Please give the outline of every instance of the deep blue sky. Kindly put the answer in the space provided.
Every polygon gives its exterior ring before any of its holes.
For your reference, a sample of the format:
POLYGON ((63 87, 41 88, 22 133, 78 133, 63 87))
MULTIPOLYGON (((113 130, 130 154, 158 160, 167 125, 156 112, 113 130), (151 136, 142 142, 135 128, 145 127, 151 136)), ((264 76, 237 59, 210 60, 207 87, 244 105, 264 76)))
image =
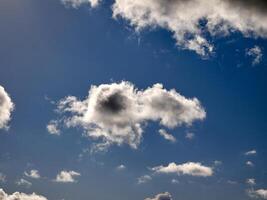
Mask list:
POLYGON ((159 29, 151 31, 147 30, 138 35, 122 20, 112 20, 110 6, 107 2, 95 9, 84 7, 77 9, 67 9, 58 0, 1 0, 0 5, 0 84, 7 90, 16 106, 8 131, 0 130, 0 171, 8 177, 6 183, 0 183, 0 187, 9 193, 17 191, 42 194, 51 200, 82 200, 86 199, 103 200, 138 200, 162 192, 169 191, 176 200, 244 200, 249 199, 245 191, 248 187, 245 183, 247 178, 255 178, 260 188, 267 188, 267 151, 266 146, 267 134, 267 89, 267 67, 265 56, 259 65, 252 67, 251 58, 245 55, 245 50, 258 44, 266 55, 267 41, 263 39, 249 39, 237 34, 215 40, 216 52, 210 59, 203 59, 193 52, 176 48, 170 32, 159 29), (83 159, 79 161, 79 154, 86 148, 90 148, 91 140, 81 136, 81 130, 77 129, 64 130, 60 137, 50 135, 46 129, 46 125, 54 116, 55 107, 47 98, 56 101, 67 95, 73 95, 82 99, 86 96, 91 85, 96 85, 124 80, 132 82, 141 90, 155 83, 162 83, 167 90, 174 88, 185 97, 197 97, 205 108, 208 117, 203 121, 194 123, 192 127, 183 127, 169 131, 179 140, 174 144, 170 144, 157 134, 158 125, 152 123, 146 127, 144 137, 139 149, 133 150, 128 146, 112 147, 105 154, 93 154, 85 153, 83 159), (216 159, 222 161, 222 165, 215 170, 214 177, 200 178, 185 176, 156 176, 149 182, 141 185, 137 184, 137 177, 150 173, 147 167, 151 167, 171 162, 182 163, 190 161, 202 163, 211 167, 216 159), (58 172, 64 169, 77 171, 81 173, 77 183, 63 184, 52 182, 58 172), (36 168, 44 178, 37 180, 26 179, 34 184, 28 189, 14 183, 23 176, 23 171, 36 168), (249 158, 243 155, 247 150, 257 149, 257 155, 249 158), (184 138, 187 131, 195 133, 195 139, 191 141, 184 138), (114 169, 121 164, 125 164, 126 170, 119 172, 114 169), (256 165, 251 168, 244 164, 250 159, 256 165), (178 179, 181 184, 171 184, 172 177, 178 179), (229 185, 229 180, 237 182, 229 185))

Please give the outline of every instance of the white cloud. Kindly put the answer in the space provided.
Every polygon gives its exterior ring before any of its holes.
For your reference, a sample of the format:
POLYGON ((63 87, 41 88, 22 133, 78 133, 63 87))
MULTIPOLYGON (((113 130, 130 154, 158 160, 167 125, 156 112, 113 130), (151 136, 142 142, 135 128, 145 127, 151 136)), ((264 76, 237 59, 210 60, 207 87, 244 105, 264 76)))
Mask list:
POLYGON ((74 7, 72 8, 77 8, 83 4, 87 4, 91 6, 91 7, 95 7, 99 5, 100 1, 101 0, 61 0, 61 1, 64 5, 68 7, 69 6, 74 7))
POLYGON ((5 175, 2 173, 0 173, 0 184, 2 181, 2 183, 6 182, 6 175, 5 175))
POLYGON ((246 154, 243 154, 247 156, 252 155, 256 155, 257 153, 257 151, 255 150, 251 150, 244 153, 246 154))
POLYGON ((248 166, 253 167, 254 165, 255 164, 251 161, 247 161, 246 164, 248 166))
POLYGON ((253 48, 247 49, 246 54, 251 57, 253 58, 252 65, 254 66, 260 63, 262 60, 263 55, 262 50, 260 47, 255 45, 253 48))
POLYGON ((121 171, 125 170, 126 168, 126 166, 122 164, 116 167, 116 170, 121 171))
POLYGON ((8 127, 8 122, 9 122, 11 118, 11 114, 14 109, 14 104, 11 99, 9 95, 1 85, 0 86, 0 129, 7 129, 8 127))
POLYGON ((250 178, 246 180, 246 182, 247 184, 252 186, 255 185, 256 185, 256 180, 254 178, 250 178))
POLYGON ((195 134, 191 132, 187 132, 185 138, 191 140, 195 138, 195 134))
POLYGON ((180 182, 176 179, 172 179, 171 182, 173 184, 178 184, 180 182))
POLYGON ((47 200, 47 198, 43 196, 38 195, 34 193, 32 194, 28 194, 17 192, 14 193, 10 195, 6 193, 5 192, 4 190, 0 188, 0 200, 47 200))
POLYGON ((166 193, 161 193, 156 195, 155 197, 151 198, 147 198, 144 200, 172 200, 172 197, 170 193, 168 192, 164 192, 166 193))
POLYGON ((138 184, 142 184, 152 180, 152 177, 148 175, 144 175, 140 177, 137 179, 138 184))
POLYGON ((99 144, 94 147, 101 149, 105 149, 112 144, 122 145, 127 144, 133 148, 137 148, 141 141, 143 132, 143 128, 146 123, 151 121, 158 122, 163 126, 170 128, 174 128, 184 124, 190 126, 195 120, 203 120, 206 115, 204 108, 201 105, 197 98, 188 99, 178 93, 173 89, 169 91, 163 88, 163 84, 156 84, 144 90, 139 90, 130 82, 123 81, 119 83, 104 84, 97 86, 91 86, 88 97, 83 100, 79 100, 73 96, 69 96, 59 101, 57 108, 58 112, 63 115, 62 119, 58 119, 58 122, 63 121, 66 127, 82 127, 85 131, 87 136, 96 140, 103 141, 99 144))
POLYGON ((24 175, 31 178, 38 179, 40 178, 40 175, 38 170, 33 170, 35 169, 31 170, 28 172, 24 172, 24 175))
POLYGON ((152 170, 153 171, 156 173, 167 174, 188 175, 194 176, 205 177, 212 176, 213 174, 213 169, 210 167, 205 166, 200 163, 188 162, 183 164, 177 165, 178 164, 171 162, 173 163, 170 163, 166 166, 162 166, 153 167, 152 170))
POLYGON ((55 181, 57 182, 68 183, 76 182, 75 178, 78 176, 82 175, 81 174, 77 172, 73 171, 61 171, 57 176, 55 181))
POLYGON ((28 188, 32 186, 32 183, 22 178, 20 179, 15 183, 19 186, 23 186, 28 188))
POLYGON ((256 190, 252 189, 247 191, 249 192, 248 193, 250 197, 255 198, 267 199, 267 189, 260 189, 256 190))
POLYGON ((52 120, 48 123, 47 128, 48 132, 53 135, 60 135, 60 131, 58 127, 58 121, 54 120, 52 120))
POLYGON ((176 143, 176 138, 172 135, 168 133, 167 132, 167 131, 163 129, 159 129, 159 134, 165 139, 169 141, 174 143, 175 141, 176 143))

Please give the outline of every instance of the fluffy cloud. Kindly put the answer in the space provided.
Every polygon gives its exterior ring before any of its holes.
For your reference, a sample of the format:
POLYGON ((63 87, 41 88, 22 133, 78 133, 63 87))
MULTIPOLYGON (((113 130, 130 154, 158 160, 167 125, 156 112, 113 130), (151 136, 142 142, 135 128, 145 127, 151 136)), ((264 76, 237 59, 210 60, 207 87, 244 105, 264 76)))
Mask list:
POLYGON ((14 109, 14 104, 11 99, 10 97, 3 87, 0 84, 0 129, 7 128, 8 128, 8 122, 10 121, 11 117, 11 113, 14 109))
POLYGON ((24 172, 24 175, 31 178, 38 179, 40 178, 40 175, 38 170, 31 170, 28 172, 24 172))
POLYGON ((85 131, 85 135, 91 138, 103 141, 96 148, 105 148, 112 144, 122 145, 127 144, 133 148, 137 148, 141 141, 143 132, 143 128, 146 123, 151 121, 158 122, 163 126, 171 129, 184 124, 190 126, 195 120, 203 120, 206 114, 198 99, 194 98, 188 99, 178 93, 173 89, 169 91, 163 88, 163 84, 156 84, 144 90, 139 90, 130 82, 123 81, 119 83, 104 84, 97 86, 91 86, 88 97, 83 100, 79 100, 73 96, 69 96, 63 99, 58 102, 57 111, 64 116, 56 121, 63 122, 66 127, 82 127, 85 131))
POLYGON ((77 172, 73 171, 61 171, 57 176, 55 181, 57 182, 68 183, 76 182, 75 177, 80 176, 81 174, 77 172))
POLYGON ((176 138, 172 135, 166 132, 166 130, 162 129, 160 129, 159 132, 160 135, 165 139, 171 142, 176 142, 176 138))
POLYGON ((253 48, 247 49, 247 50, 246 54, 251 57, 253 58, 252 65, 254 66, 260 63, 262 59, 263 55, 262 50, 259 46, 254 46, 253 48))
POLYGON ((187 175, 203 177, 213 176, 213 169, 210 167, 204 166, 200 163, 188 162, 183 164, 178 165, 175 163, 169 163, 169 165, 165 166, 160 165, 162 166, 153 167, 151 170, 155 172, 155 173, 168 174, 187 175))
POLYGON ((18 192, 12 193, 14 194, 9 195, 2 189, 0 189, 0 200, 46 200, 48 199, 43 196, 37 195, 35 193, 31 194, 26 194, 18 192))
POLYGON ((52 120, 48 123, 47 128, 47 130, 50 134, 55 135, 60 135, 60 131, 58 127, 58 122, 56 120, 52 120))
POLYGON ((144 200, 172 200, 172 197, 170 193, 168 192, 163 193, 158 194, 153 198, 147 198, 144 200))
POLYGON ((267 199, 267 189, 260 189, 256 190, 252 189, 253 190, 249 190, 248 193, 250 197, 256 198, 267 199))
MULTIPOLYGON (((235 0, 158 0, 115 0, 112 6, 113 15, 114 19, 119 17, 126 20, 138 31, 147 28, 154 28, 159 27, 172 32, 177 45, 180 47, 194 51, 200 55, 204 56, 213 52, 214 48, 210 38, 217 36, 225 36, 229 35, 233 32, 238 32, 246 36, 267 38, 267 22, 266 1, 262 0, 247 1, 235 0)), ((62 2, 72 2, 75 8, 83 3, 89 3, 93 6, 98 5, 99 0, 95 0, 94 2, 87 0, 65 0, 62 2)))

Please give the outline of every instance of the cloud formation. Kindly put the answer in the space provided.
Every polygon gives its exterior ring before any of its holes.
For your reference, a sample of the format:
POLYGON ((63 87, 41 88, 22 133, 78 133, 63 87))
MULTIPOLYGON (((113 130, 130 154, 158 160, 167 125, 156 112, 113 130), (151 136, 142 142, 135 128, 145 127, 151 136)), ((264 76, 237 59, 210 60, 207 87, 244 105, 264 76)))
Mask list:
POLYGON ((138 184, 142 184, 152 180, 152 177, 148 175, 144 175, 142 176, 137 179, 138 183, 138 184))
POLYGON ((158 194, 153 198, 147 198, 144 200, 172 200, 172 197, 170 193, 168 192, 163 193, 158 194))
POLYGON ((176 138, 172 135, 167 132, 167 131, 163 129, 159 129, 159 131, 158 131, 161 136, 165 139, 169 141, 174 143, 175 141, 176 143, 176 138))
POLYGON ((38 195, 34 193, 32 194, 28 194, 17 192, 14 193, 10 195, 6 193, 5 192, 4 190, 0 188, 0 200, 47 200, 47 198, 43 196, 38 195))
POLYGON ((22 186, 28 188, 32 186, 32 183, 22 178, 17 181, 16 180, 16 184, 19 186, 22 186))
POLYGON ((246 54, 251 57, 253 58, 252 65, 254 66, 260 63, 262 60, 263 55, 262 50, 259 46, 255 45, 253 48, 247 49, 246 54))
POLYGON ((177 165, 177 164, 173 162, 171 163, 170 163, 166 166, 161 166, 163 165, 151 168, 153 169, 150 169, 156 173, 165 174, 189 175, 192 176, 206 177, 214 175, 213 174, 213 169, 210 167, 205 166, 200 163, 188 162, 183 164, 177 165))
POLYGON ((25 171, 24 174, 25 176, 36 179, 42 178, 41 177, 38 170, 33 170, 35 169, 31 170, 28 172, 25 171))
POLYGON ((253 198, 256 198, 267 199, 267 189, 260 189, 256 190, 252 189, 248 191, 249 196, 253 198))
POLYGON ((11 114, 14 109, 14 104, 11 99, 9 95, 1 85, 0 86, 0 129, 7 129, 8 127, 8 122, 9 122, 11 118, 11 114))
POLYGON ((195 120, 203 120, 207 114, 197 98, 189 99, 181 95, 173 89, 169 90, 164 89, 162 84, 156 84, 144 90, 139 90, 130 82, 123 81, 119 83, 104 84, 97 86, 91 86, 88 97, 83 100, 79 100, 73 96, 69 96, 59 101, 56 110, 64 116, 56 121, 63 122, 66 127, 82 127, 85 131, 85 135, 96 140, 100 140, 103 142, 98 144, 97 148, 105 148, 112 144, 122 145, 127 144, 133 148, 137 148, 141 141, 143 132, 144 125, 150 121, 158 122, 163 126, 169 128, 174 128, 183 125, 190 126, 195 120))
POLYGON ((247 156, 253 155, 256 155, 257 153, 258 152, 254 149, 249 151, 248 151, 243 154, 247 156))
POLYGON ((61 1, 64 5, 68 7, 69 6, 74 7, 72 8, 77 8, 83 4, 87 4, 91 6, 91 7, 95 7, 99 4, 100 0, 61 0, 61 1))
POLYGON ((76 182, 75 178, 78 176, 82 175, 81 174, 77 172, 73 171, 61 171, 57 176, 55 181, 57 182, 66 183, 71 183, 76 182))
MULTIPOLYGON (((147 28, 151 29, 159 27, 167 30, 172 33, 178 47, 194 51, 200 55, 205 56, 210 54, 215 50, 211 40, 216 36, 227 36, 234 32, 238 32, 247 37, 267 37, 267 10, 266 1, 262 0, 249 0, 245 1, 237 0, 155 0, 115 0, 112 6, 113 16, 115 18, 121 18, 126 20, 135 28, 137 32, 147 28)), ((67 0, 67 2, 72 2, 76 7, 84 3, 88 4, 89 3, 94 7, 99 4, 100 0, 95 0, 94 2, 87 0, 67 0)))

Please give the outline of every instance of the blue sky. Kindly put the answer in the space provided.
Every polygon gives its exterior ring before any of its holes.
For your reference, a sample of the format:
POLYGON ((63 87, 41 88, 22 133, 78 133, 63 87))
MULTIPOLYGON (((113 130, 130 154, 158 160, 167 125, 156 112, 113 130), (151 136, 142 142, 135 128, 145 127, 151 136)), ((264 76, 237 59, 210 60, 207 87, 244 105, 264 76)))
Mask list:
MULTIPOLYGON (((35 193, 51 200, 81 200, 85 199, 106 200, 124 199, 131 200, 151 198, 157 200, 162 198, 155 195, 167 192, 168 199, 181 200, 246 200, 256 198, 267 199, 259 190, 267 192, 267 151, 266 146, 267 134, 267 106, 266 80, 267 70, 266 57, 267 41, 264 33, 259 33, 256 25, 252 29, 257 37, 248 36, 232 24, 234 32, 226 35, 221 33, 215 36, 206 32, 202 36, 208 40, 214 49, 204 55, 187 47, 188 38, 183 38, 183 43, 174 37, 175 30, 164 27, 148 25, 141 30, 136 30, 137 24, 131 23, 131 18, 121 15, 116 19, 112 18, 114 1, 103 1, 95 7, 86 2, 74 8, 70 4, 66 5, 59 0, 1 0, 0 5, 0 84, 4 89, 3 94, 7 94, 15 106, 14 111, 9 107, 11 117, 5 119, 0 115, 5 127, 0 125, 0 186, 8 197, 1 197, 5 200, 12 200, 11 193, 20 192, 27 194, 35 193), (139 143, 135 149, 129 144, 127 139, 137 132, 128 132, 121 143, 117 142, 114 130, 107 134, 109 138, 103 136, 113 125, 115 117, 112 113, 94 113, 90 122, 86 117, 69 128, 64 120, 81 116, 76 113, 56 112, 59 100, 64 101, 64 97, 73 96, 77 98, 74 102, 85 104, 89 101, 88 92, 93 84, 99 90, 104 83, 111 91, 114 83, 118 87, 123 83, 131 84, 140 94, 130 94, 144 105, 144 110, 151 105, 143 99, 147 90, 160 82, 168 95, 172 88, 176 90, 174 103, 178 104, 177 110, 164 111, 169 99, 159 100, 162 106, 156 109, 145 117, 130 118, 141 124, 143 132, 139 143), (177 118, 178 125, 171 127, 164 123, 160 114, 169 116, 169 112, 175 112, 169 119, 174 116, 182 117, 188 110, 192 124, 177 118), (87 127, 93 123, 101 127, 100 138, 94 138, 87 127), (194 171, 185 172, 189 162, 196 164, 205 175, 195 175, 194 171), (177 163, 175 172, 163 172, 153 167, 166 167, 171 163, 177 163), (176 137, 176 142, 168 141, 158 133, 159 128, 176 137), (50 134, 46 127, 53 119, 59 132, 50 134), (207 115, 200 117, 201 113, 191 114, 198 106, 191 100, 195 97, 199 101, 200 109, 207 115), (92 147, 107 142, 104 151, 99 150, 92 152, 92 147), (151 177, 143 183, 137 183, 141 176, 151 177), (181 103, 177 93, 186 98, 189 102, 181 103), (190 139, 185 137, 189 133, 193 133, 194 137, 190 139), (36 170, 40 176, 35 176, 30 170, 36 170), (247 183, 248 179, 255 179, 255 183, 247 183), (179 113, 181 107, 186 111, 179 113), (259 61, 254 60, 260 54, 259 61), (211 174, 204 170, 213 170, 211 174), (105 117, 107 121, 101 121, 105 117)), ((4 105, 0 100, 0 109, 7 109, 4 105)), ((64 104, 65 108, 74 108, 68 104, 64 104)), ((196 33, 186 29, 191 34, 195 37, 196 33)), ((0 99, 7 102, 6 95, 0 99)), ((264 31, 265 25, 258 24, 264 31)), ((128 119, 126 115, 118 120, 128 119)), ((155 95, 162 94, 160 89, 155 95)), ((244 4, 244 9, 251 8, 244 4)), ((262 14, 263 21, 267 18, 262 14)), ((127 0, 129 4, 133 1, 127 0)))

